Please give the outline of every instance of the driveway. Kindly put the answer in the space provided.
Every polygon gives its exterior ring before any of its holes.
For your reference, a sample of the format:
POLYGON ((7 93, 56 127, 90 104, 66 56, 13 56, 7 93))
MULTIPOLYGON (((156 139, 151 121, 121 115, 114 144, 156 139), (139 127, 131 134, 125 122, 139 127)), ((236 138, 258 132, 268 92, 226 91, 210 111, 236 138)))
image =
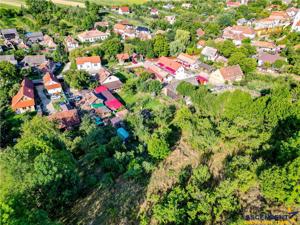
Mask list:
POLYGON ((44 112, 48 112, 50 114, 54 113, 55 112, 56 112, 50 99, 48 99, 43 91, 44 88, 43 85, 38 85, 40 86, 36 86, 37 91, 42 103, 42 109, 44 112))

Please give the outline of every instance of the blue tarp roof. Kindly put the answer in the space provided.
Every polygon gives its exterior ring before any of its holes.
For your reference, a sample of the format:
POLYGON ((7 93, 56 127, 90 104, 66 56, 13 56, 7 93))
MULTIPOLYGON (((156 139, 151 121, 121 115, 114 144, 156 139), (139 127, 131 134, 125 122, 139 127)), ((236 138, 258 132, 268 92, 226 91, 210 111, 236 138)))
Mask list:
POLYGON ((129 136, 129 134, 124 128, 120 127, 122 128, 118 128, 117 131, 118 136, 123 140, 126 140, 129 136))

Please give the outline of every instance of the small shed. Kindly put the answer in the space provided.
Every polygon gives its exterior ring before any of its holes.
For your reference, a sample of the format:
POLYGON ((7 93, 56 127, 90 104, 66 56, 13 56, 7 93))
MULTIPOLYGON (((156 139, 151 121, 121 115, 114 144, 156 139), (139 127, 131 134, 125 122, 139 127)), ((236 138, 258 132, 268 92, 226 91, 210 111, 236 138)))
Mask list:
POLYGON ((122 128, 118 128, 117 131, 117 135, 124 141, 129 138, 129 134, 125 129, 121 127, 122 128))

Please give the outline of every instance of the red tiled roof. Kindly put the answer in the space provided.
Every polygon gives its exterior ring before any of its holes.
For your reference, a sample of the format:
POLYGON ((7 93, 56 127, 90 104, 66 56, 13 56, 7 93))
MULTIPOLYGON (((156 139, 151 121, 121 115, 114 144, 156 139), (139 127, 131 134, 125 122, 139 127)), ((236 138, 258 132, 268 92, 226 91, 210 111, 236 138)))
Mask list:
POLYGON ((117 99, 116 98, 105 102, 105 105, 112 110, 116 110, 122 107, 123 106, 121 102, 117 99))
POLYGON ((76 58, 76 64, 79 65, 89 62, 92 63, 101 63, 101 59, 100 56, 93 56, 89 57, 80 57, 76 58))
POLYGON ((107 91, 108 89, 106 86, 102 85, 100 86, 98 86, 98 87, 94 89, 94 92, 97 94, 99 94, 104 91, 107 91))
POLYGON ((21 108, 33 106, 35 105, 34 94, 34 86, 32 82, 32 81, 27 78, 26 78, 22 81, 21 86, 17 94, 13 97, 12 101, 12 105, 11 105, 14 111, 15 110, 19 108, 21 108), (27 99, 24 99, 25 98, 27 99))

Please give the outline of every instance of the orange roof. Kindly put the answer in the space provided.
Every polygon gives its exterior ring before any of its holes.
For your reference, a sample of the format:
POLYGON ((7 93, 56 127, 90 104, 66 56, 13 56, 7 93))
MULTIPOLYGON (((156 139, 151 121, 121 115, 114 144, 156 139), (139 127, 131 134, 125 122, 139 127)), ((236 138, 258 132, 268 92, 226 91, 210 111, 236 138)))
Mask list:
POLYGON ((55 89, 57 88, 61 88, 61 85, 56 77, 51 73, 47 72, 44 76, 43 79, 44 85, 47 90, 55 89))
POLYGON ((126 27, 124 27, 126 26, 120 23, 118 23, 114 25, 114 29, 117 30, 125 30, 126 27))
POLYGON ((205 46, 206 43, 205 40, 199 40, 197 44, 197 45, 204 46, 205 46))
POLYGON ((129 7, 123 6, 125 7, 120 7, 120 10, 123 12, 129 12, 129 7))
POLYGON ((165 68, 166 67, 173 69, 175 71, 177 71, 181 66, 181 64, 172 59, 171 59, 167 57, 160 57, 158 61, 158 64, 163 64, 165 68))
POLYGON ((269 17, 272 18, 273 18, 288 19, 289 17, 287 13, 288 12, 282 11, 273 11, 269 17))
POLYGON ((101 59, 100 56, 91 56, 89 57, 80 57, 76 58, 76 64, 79 65, 86 63, 101 63, 101 59))
POLYGON ((27 78, 26 78, 22 81, 21 86, 17 94, 13 97, 12 101, 12 105, 13 110, 15 110, 19 108, 21 108, 33 106, 35 105, 34 94, 34 86, 32 82, 32 81, 27 78))
POLYGON ((117 59, 121 60, 125 60, 129 59, 129 54, 127 53, 120 53, 122 54, 118 54, 116 55, 117 59))

